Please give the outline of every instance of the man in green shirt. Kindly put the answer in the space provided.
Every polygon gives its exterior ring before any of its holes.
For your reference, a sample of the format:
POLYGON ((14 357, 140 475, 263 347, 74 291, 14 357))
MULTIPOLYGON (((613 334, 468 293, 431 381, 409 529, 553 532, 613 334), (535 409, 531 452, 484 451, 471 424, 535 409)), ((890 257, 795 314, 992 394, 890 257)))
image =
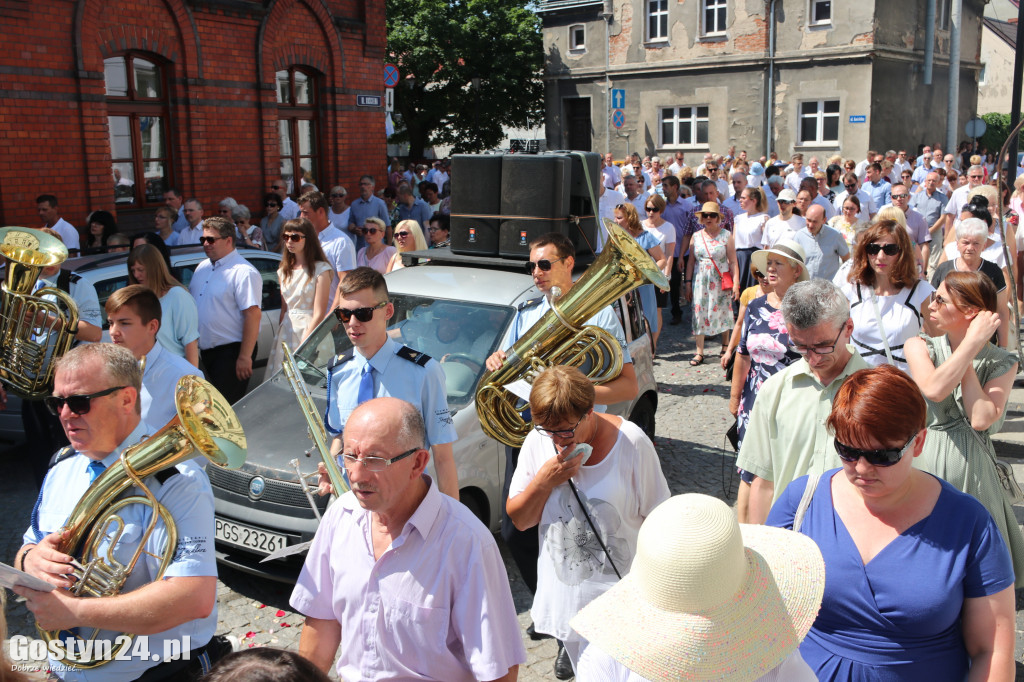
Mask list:
POLYGON ((763 384, 755 400, 736 466, 756 476, 751 485, 748 523, 764 523, 771 505, 793 479, 811 473, 820 473, 841 464, 825 425, 835 393, 848 375, 868 366, 849 342, 853 329, 847 298, 836 286, 827 280, 816 279, 792 285, 783 299, 782 312, 792 348, 804 357, 775 375, 763 384))

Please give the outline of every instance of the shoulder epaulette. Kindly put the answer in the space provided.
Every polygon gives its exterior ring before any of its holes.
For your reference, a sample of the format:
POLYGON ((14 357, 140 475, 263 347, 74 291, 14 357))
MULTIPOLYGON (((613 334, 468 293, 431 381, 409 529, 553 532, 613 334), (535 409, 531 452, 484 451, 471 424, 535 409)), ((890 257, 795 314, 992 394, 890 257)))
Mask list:
POLYGON ((350 361, 354 356, 354 349, 350 348, 344 353, 334 356, 329 362, 327 368, 329 373, 335 366, 350 361))
POLYGON ((75 283, 81 280, 81 275, 78 274, 74 272, 72 272, 69 277, 69 282, 71 283, 75 283))
POLYGON ((57 451, 51 458, 48 467, 48 469, 53 467, 65 460, 76 454, 76 451, 69 445, 57 451))
POLYGON ((527 308, 532 307, 540 303, 544 298, 543 296, 539 296, 523 302, 524 303, 519 304, 518 309, 521 312, 527 308))
POLYGON ((179 471, 176 466, 166 469, 162 470, 153 475, 161 484, 165 484, 167 480, 173 476, 179 473, 179 471))
POLYGON ((425 366, 432 358, 428 355, 403 345, 396 355, 406 360, 414 363, 420 366, 425 366))

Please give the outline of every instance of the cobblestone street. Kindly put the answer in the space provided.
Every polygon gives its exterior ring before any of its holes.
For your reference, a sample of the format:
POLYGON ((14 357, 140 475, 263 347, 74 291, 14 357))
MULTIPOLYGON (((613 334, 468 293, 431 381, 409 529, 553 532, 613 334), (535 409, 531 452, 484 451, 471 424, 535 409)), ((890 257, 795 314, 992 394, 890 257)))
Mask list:
MULTIPOLYGON (((732 420, 728 412, 728 387, 718 366, 718 342, 708 342, 706 363, 696 368, 687 364, 693 353, 687 309, 683 326, 665 326, 655 370, 660 390, 655 443, 672 493, 700 492, 733 502, 736 480, 732 473, 732 453, 723 455, 724 434, 732 420)), ((287 606, 291 586, 255 578, 232 570, 222 569, 219 593, 219 633, 229 633, 242 640, 242 646, 270 645, 296 649, 303 619, 287 606)), ((4 453, 7 475, 0 478, 0 511, 6 520, 0 533, 0 560, 10 563, 19 546, 36 495, 29 473, 19 465, 14 449, 4 453)), ((555 679, 552 668, 557 646, 553 640, 533 642, 525 637, 529 659, 518 675, 525 682, 555 679)), ((530 597, 510 559, 506 563, 523 631, 529 623, 530 597)), ((31 619, 23 606, 13 603, 8 605, 9 635, 36 635, 31 619)), ((1021 661, 1021 611, 1017 615, 1017 660, 1021 661)), ((1024 680, 1024 667, 1018 662, 1018 680, 1024 680)))

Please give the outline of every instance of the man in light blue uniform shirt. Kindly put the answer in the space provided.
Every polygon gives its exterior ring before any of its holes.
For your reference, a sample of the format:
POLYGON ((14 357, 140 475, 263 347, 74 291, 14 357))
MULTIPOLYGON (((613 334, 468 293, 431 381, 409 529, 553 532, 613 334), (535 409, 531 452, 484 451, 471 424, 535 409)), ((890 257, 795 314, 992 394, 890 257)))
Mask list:
POLYGON ((340 454, 343 444, 341 436, 348 417, 359 404, 376 397, 396 397, 411 403, 421 412, 426 428, 426 445, 432 452, 439 490, 458 500, 458 481, 452 447, 457 435, 448 406, 444 371, 437 360, 394 341, 388 334, 388 323, 394 314, 394 305, 388 301, 388 293, 384 277, 370 267, 359 267, 347 273, 341 283, 334 313, 343 325, 354 348, 336 359, 329 367, 325 426, 334 437, 331 446, 332 455, 340 454))
MULTIPOLYGON (((217 624, 216 600, 217 574, 213 544, 214 534, 213 493, 203 470, 188 461, 144 479, 146 484, 173 518, 178 532, 173 557, 161 580, 157 580, 160 560, 144 552, 119 594, 107 597, 77 597, 65 589, 71 587, 72 557, 58 550, 61 527, 94 479, 117 461, 122 451, 154 433, 154 429, 140 418, 138 399, 142 379, 137 360, 127 349, 102 343, 77 346, 59 359, 50 406, 55 407, 72 445, 59 454, 57 463, 48 472, 21 547, 15 555, 15 567, 56 586, 53 591, 42 592, 22 587, 15 588, 41 627, 52 631, 79 628, 84 637, 95 628, 101 630, 96 639, 111 640, 125 632, 148 636, 148 658, 128 653, 127 660, 114 660, 92 670, 70 668, 66 661, 50 660, 51 669, 61 680, 109 681, 134 680, 151 668, 162 666, 159 679, 191 679, 209 667, 210 659, 206 649, 217 624), (164 642, 176 641, 191 651, 190 661, 164 662, 164 642)), ((119 512, 126 525, 112 552, 116 560, 127 563, 152 513, 148 506, 129 505, 119 512)), ((146 551, 157 554, 168 533, 160 521, 145 545, 146 551)), ((99 556, 106 556, 111 533, 99 544, 99 556)))
POLYGON ((160 300, 151 289, 141 285, 130 285, 114 292, 106 303, 111 341, 117 345, 126 347, 144 366, 140 399, 142 420, 160 429, 177 415, 175 399, 177 383, 183 376, 192 375, 203 377, 203 373, 185 359, 166 350, 156 339, 161 321, 160 300))

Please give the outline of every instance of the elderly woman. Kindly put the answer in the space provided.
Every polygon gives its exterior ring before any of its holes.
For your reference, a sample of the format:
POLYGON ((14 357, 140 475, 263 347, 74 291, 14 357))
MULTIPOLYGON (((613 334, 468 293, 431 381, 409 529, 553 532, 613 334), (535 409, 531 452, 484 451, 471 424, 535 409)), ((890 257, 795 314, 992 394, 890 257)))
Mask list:
POLYGON ((415 220, 408 219, 400 222, 394 227, 394 240, 397 247, 386 268, 385 274, 404 267, 401 253, 411 251, 423 251, 427 249, 427 243, 419 223, 415 220))
POLYGON ((768 517, 768 525, 791 528, 811 537, 821 550, 827 567, 823 606, 799 651, 821 680, 968 680, 1012 680, 1014 675, 1014 574, 1007 549, 988 512, 978 501, 948 483, 912 465, 933 434, 924 430, 927 410, 918 386, 899 370, 885 365, 855 372, 838 388, 827 423, 843 466, 816 477, 796 478, 777 500, 768 517), (800 502, 809 493, 809 505, 800 502))
POLYGON ((852 342, 868 365, 879 365, 887 362, 903 369, 907 367, 903 349, 907 340, 930 328, 926 312, 934 289, 929 283, 918 278, 917 262, 907 231, 897 222, 884 220, 873 224, 863 232, 857 243, 847 281, 840 287, 850 302, 851 314, 854 324, 852 342))
POLYGON ((1024 585, 1024 539, 1013 511, 1002 490, 995 466, 996 453, 990 436, 998 432, 1005 417, 1005 408, 1017 369, 1016 357, 988 341, 1001 323, 996 312, 997 299, 995 287, 989 278, 977 272, 950 272, 940 285, 929 311, 939 336, 913 339, 907 343, 907 356, 912 375, 929 403, 929 433, 919 468, 941 477, 955 487, 976 497, 990 512, 1011 551, 1018 585, 1024 585))
POLYGON ((734 324, 732 302, 739 298, 740 288, 739 275, 734 243, 731 233, 721 227, 721 217, 717 202, 706 202, 697 216, 703 228, 693 234, 686 272, 686 281, 693 281, 693 287, 684 287, 684 296, 693 302, 693 330, 696 346, 696 353, 689 363, 692 367, 704 362, 704 342, 707 335, 722 335, 722 356, 726 353, 729 333, 734 324), (731 286, 726 286, 726 272, 732 281, 731 286))
POLYGON ((357 257, 357 265, 370 267, 383 274, 387 271, 387 267, 392 257, 396 252, 395 247, 387 245, 384 241, 386 233, 386 225, 382 219, 375 217, 368 217, 360 231, 366 242, 366 246, 359 250, 357 257))
POLYGON ((239 204, 231 209, 231 218, 235 225, 239 238, 239 243, 251 248, 261 250, 265 249, 264 237, 260 226, 251 224, 251 213, 245 205, 239 204))
POLYGON ((594 386, 576 367, 556 366, 542 372, 532 385, 529 403, 535 426, 525 439, 510 486, 506 512, 520 531, 537 526, 540 539, 537 589, 531 613, 536 631, 554 636, 564 644, 558 657, 568 656, 575 668, 582 641, 569 628, 569 620, 582 608, 628 573, 634 556, 640 525, 650 512, 671 495, 652 443, 639 427, 617 416, 594 412, 594 386))

